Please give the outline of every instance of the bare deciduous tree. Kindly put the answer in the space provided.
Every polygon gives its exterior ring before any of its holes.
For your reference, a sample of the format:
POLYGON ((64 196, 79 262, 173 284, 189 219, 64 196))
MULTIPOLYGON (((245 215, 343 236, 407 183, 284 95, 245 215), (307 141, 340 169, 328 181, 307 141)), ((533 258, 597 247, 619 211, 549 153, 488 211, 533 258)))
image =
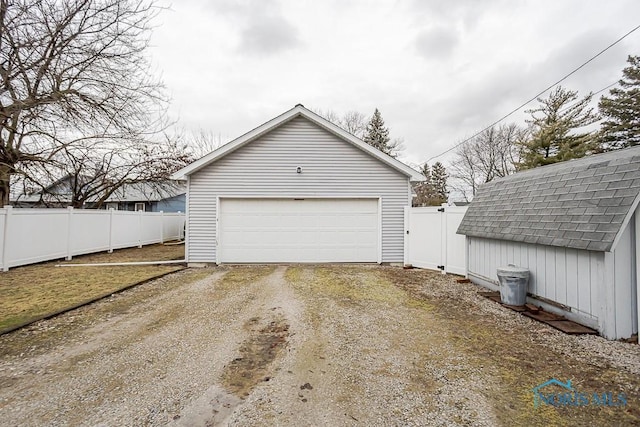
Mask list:
POLYGON ((342 115, 342 116, 334 111, 329 109, 330 110, 312 110, 317 114, 340 127, 355 136, 361 139, 364 138, 369 120, 364 114, 356 111, 349 111, 342 115))
POLYGON ((503 177, 514 173, 519 162, 520 145, 525 138, 527 132, 515 124, 509 124, 490 128, 474 138, 459 146, 456 151, 454 159, 447 168, 450 178, 449 187, 463 196, 466 200, 470 200, 476 193, 479 186, 496 178, 503 177))
POLYGON ((54 155, 49 163, 38 172, 31 171, 30 176, 38 176, 37 182, 26 176, 24 182, 38 198, 41 205, 64 204, 78 208, 87 207, 100 208, 117 190, 127 185, 143 183, 149 188, 161 188, 166 185, 170 174, 189 163, 190 157, 183 148, 168 139, 166 143, 147 143, 141 142, 135 145, 115 144, 111 141, 92 140, 81 144, 66 145, 54 155), (52 184, 63 182, 62 189, 52 184))
POLYGON ((368 120, 366 116, 362 113, 355 111, 348 111, 342 116, 341 123, 341 127, 342 127, 351 134, 360 138, 363 138, 366 130, 368 120))
POLYGON ((144 52, 147 47, 151 20, 159 10, 150 0, 0 0, 0 206, 8 203, 11 178, 17 174, 36 182, 41 178, 30 173, 32 169, 42 170, 41 165, 55 163, 58 154, 84 144, 89 140, 118 142, 134 148, 148 134, 157 130, 165 104, 161 85, 151 74, 144 52))
POLYGON ((205 129, 199 129, 196 131, 182 127, 175 130, 174 135, 168 138, 174 142, 175 140, 176 148, 181 147, 193 162, 194 161, 214 151, 223 145, 223 139, 221 135, 205 129))

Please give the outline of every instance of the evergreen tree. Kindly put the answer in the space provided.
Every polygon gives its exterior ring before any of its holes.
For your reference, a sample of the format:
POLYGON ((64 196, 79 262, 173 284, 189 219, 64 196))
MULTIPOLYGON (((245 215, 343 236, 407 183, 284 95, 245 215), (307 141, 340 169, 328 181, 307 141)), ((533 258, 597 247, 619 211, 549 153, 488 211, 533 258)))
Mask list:
POLYGON ((598 142, 596 136, 593 132, 577 132, 577 130, 596 122, 599 118, 588 105, 593 95, 589 94, 579 101, 577 92, 568 90, 559 86, 545 99, 537 98, 541 105, 537 108, 527 111, 532 117, 528 122, 531 127, 531 138, 523 144, 521 162, 518 166, 522 169, 526 169, 576 158, 583 157, 596 151, 598 147, 598 142))
POLYGON ((416 198, 413 204, 415 206, 424 206, 439 205, 438 201, 435 198, 435 193, 432 182, 430 168, 426 162, 421 169, 422 174, 425 178, 425 180, 421 182, 414 184, 414 190, 416 194, 416 198))
POLYGON ((376 108, 367 126, 364 138, 364 141, 370 145, 387 154, 395 157, 392 151, 394 147, 390 143, 389 130, 386 126, 379 110, 376 108))
POLYGON ((427 163, 422 166, 421 171, 426 180, 414 185, 414 190, 416 194, 416 198, 413 204, 415 206, 439 206, 443 203, 446 203, 448 199, 447 180, 446 170, 442 163, 436 162, 431 169, 427 163))
POLYGON ((603 96, 599 103, 599 109, 605 119, 601 125, 601 140, 605 149, 613 149, 624 148, 640 144, 640 56, 629 56, 627 61, 630 65, 623 70, 623 77, 619 82, 620 87, 611 89, 609 97, 603 96))
POLYGON ((448 200, 447 179, 447 175, 446 170, 443 164, 437 161, 433 166, 431 172, 431 184, 433 188, 435 198, 438 200, 437 204, 446 203, 448 200))

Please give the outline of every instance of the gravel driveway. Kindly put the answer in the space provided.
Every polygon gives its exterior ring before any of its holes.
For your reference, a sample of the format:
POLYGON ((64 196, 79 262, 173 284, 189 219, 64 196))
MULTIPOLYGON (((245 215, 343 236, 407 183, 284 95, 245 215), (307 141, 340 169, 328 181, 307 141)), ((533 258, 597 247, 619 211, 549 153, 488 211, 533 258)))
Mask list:
POLYGON ((329 425, 619 425, 640 423, 640 353, 638 345, 607 341, 594 336, 569 337, 478 296, 476 286, 456 283, 455 278, 426 271, 374 266, 249 266, 184 271, 140 286, 110 298, 0 338, 0 424, 7 425, 329 425), (534 408, 532 388, 553 377, 572 381, 575 387, 589 392, 626 394, 627 406, 534 408))

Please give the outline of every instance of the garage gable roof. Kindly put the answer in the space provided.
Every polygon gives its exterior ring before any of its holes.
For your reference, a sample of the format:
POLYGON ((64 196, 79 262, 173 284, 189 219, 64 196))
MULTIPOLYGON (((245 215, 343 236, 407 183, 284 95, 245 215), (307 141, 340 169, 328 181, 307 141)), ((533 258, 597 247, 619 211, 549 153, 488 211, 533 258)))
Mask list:
POLYGON ((424 176, 405 164, 373 147, 336 125, 307 109, 301 103, 293 108, 217 149, 173 174, 171 179, 183 179, 247 144, 248 144, 265 134, 297 117, 303 117, 363 151, 394 169, 409 177, 411 181, 424 181, 424 176))
POLYGON ((487 183, 480 187, 469 207, 458 230, 459 234, 476 237, 597 251, 612 251, 636 209, 640 199, 640 146, 629 148, 541 167, 519 173, 487 183))

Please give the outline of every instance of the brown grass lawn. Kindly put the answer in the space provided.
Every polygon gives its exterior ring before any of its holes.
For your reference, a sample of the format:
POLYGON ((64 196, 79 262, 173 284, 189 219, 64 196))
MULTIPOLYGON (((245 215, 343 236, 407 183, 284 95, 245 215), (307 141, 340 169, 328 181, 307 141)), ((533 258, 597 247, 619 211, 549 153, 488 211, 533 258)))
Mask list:
MULTIPOLYGON (((0 272, 0 332, 4 331, 25 323, 57 312, 96 298, 107 295, 132 285, 164 274, 182 269, 183 265, 79 267, 55 267, 60 261, 50 262, 15 268, 7 272, 0 272)), ((100 253, 76 257, 69 263, 93 263, 170 260, 184 258, 184 245, 168 246, 157 244, 143 247, 118 250, 111 253, 100 253)))

